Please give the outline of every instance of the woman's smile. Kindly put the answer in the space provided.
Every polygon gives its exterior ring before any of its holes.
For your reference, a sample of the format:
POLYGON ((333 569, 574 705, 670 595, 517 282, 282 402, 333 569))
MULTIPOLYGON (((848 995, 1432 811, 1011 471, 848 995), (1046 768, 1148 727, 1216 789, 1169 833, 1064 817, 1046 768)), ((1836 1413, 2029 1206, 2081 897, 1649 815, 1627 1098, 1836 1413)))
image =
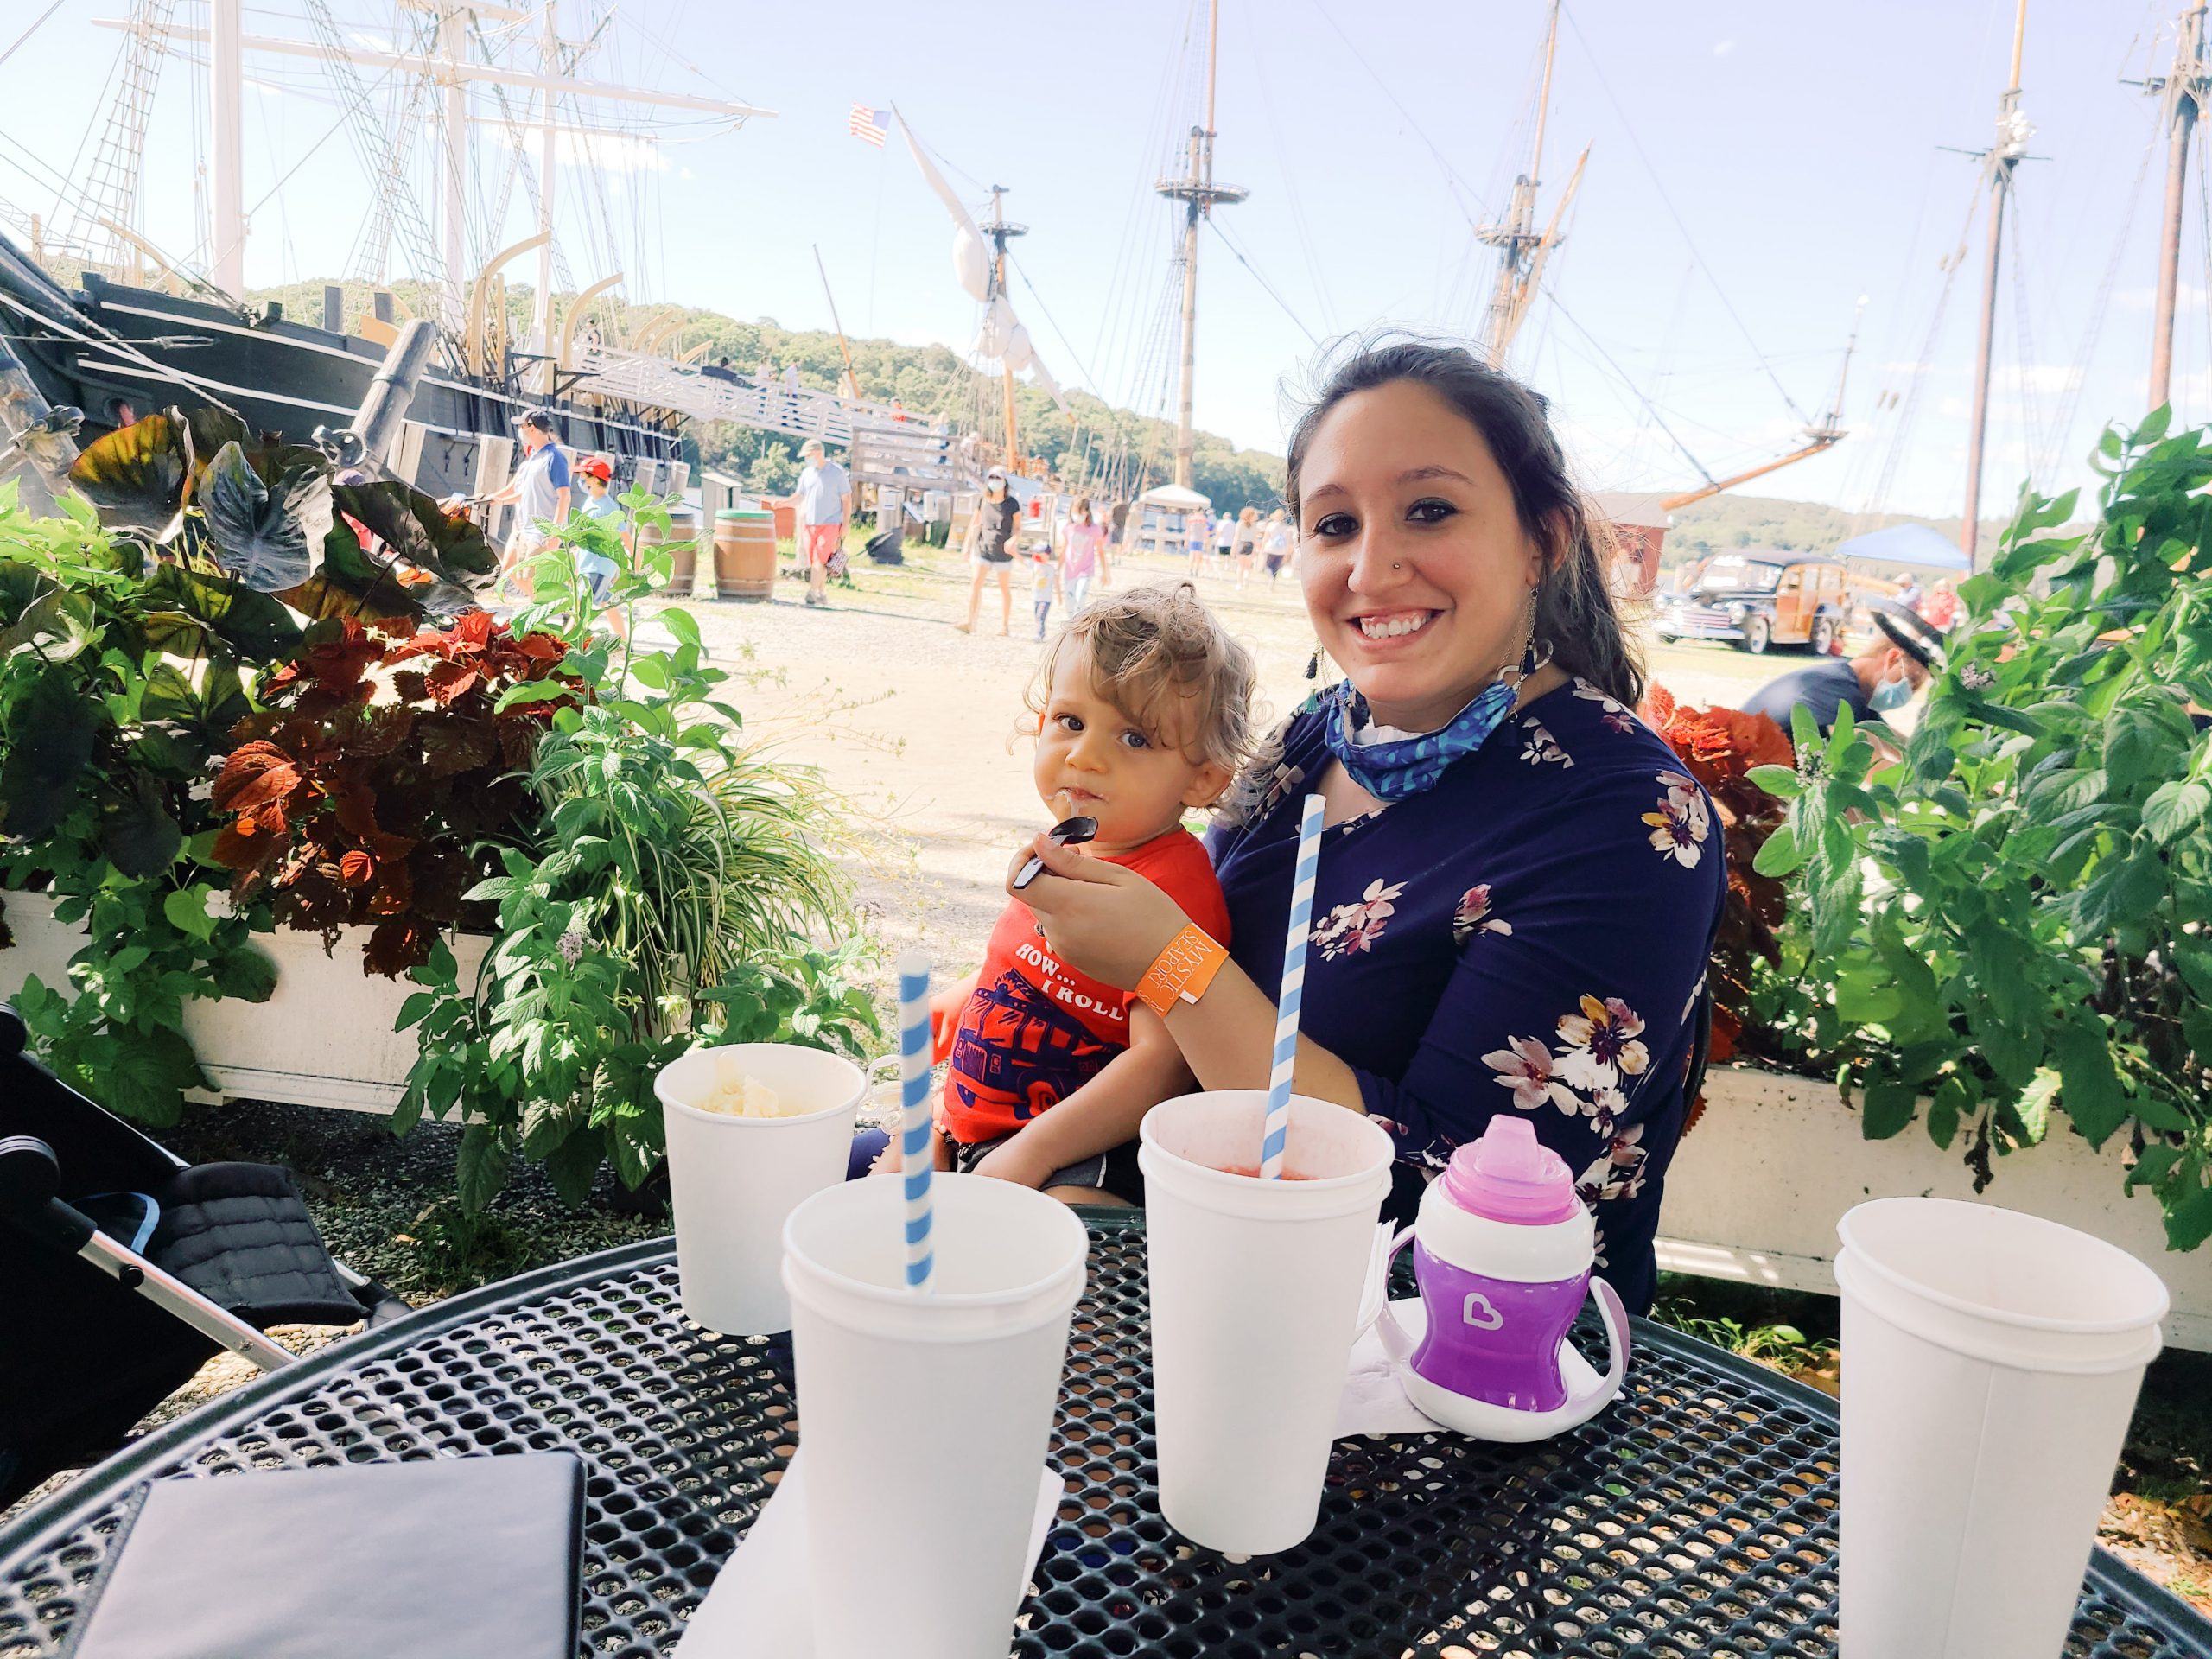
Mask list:
POLYGON ((1443 613, 1434 609, 1395 609, 1363 613, 1351 619, 1367 642, 1386 645, 1412 639, 1443 613))

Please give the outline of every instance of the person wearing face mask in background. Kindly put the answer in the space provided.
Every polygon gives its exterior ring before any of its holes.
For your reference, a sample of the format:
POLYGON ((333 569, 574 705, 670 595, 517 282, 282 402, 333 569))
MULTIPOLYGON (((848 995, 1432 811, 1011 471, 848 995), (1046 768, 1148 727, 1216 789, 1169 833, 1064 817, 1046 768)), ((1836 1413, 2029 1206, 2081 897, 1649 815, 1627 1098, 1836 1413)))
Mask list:
POLYGON ((1786 733, 1791 731, 1793 711, 1801 703, 1808 709, 1821 734, 1830 732, 1840 707, 1849 706, 1857 722, 1889 715, 1908 703, 1944 664, 1942 634, 1916 613, 1889 601, 1869 607, 1878 636, 1856 657, 1847 660, 1827 659, 1778 677, 1760 689, 1740 705, 1744 712, 1766 715, 1786 733))

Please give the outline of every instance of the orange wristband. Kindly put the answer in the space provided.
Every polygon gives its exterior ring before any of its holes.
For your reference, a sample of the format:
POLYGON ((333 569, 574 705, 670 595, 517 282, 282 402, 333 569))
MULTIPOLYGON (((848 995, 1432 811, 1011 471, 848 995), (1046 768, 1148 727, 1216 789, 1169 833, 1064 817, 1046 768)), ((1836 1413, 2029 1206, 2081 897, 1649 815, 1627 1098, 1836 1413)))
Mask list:
POLYGON ((1223 947, 1196 925, 1188 924, 1151 964, 1135 988, 1135 995, 1164 1020, 1179 1002, 1197 1002, 1228 957, 1223 947))

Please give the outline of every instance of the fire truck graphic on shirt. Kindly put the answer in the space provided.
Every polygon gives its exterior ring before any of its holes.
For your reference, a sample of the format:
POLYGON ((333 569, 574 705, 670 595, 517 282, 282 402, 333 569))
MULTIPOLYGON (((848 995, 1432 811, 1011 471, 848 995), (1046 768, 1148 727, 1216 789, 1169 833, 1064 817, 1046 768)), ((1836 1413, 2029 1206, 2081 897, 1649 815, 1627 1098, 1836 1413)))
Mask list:
MULTIPOLYGON (((958 1142, 975 1146, 1013 1134, 1089 1082, 1128 1046, 1131 994, 1089 977, 1052 954, 1028 906, 1016 899, 1002 913, 987 945, 984 963, 957 1022, 939 1115, 940 1126, 958 1142)), ((1217 940, 1227 932, 1226 909, 1204 847, 1179 829, 1111 860, 1147 877, 1217 940)))

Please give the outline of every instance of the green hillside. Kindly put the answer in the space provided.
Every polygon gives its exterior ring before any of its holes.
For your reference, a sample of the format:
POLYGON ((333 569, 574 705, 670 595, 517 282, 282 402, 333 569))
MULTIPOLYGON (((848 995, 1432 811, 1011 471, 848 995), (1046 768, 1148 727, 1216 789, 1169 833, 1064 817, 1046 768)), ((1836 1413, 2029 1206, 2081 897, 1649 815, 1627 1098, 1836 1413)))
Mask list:
MULTIPOLYGON (((1045 393, 1016 382, 1019 435, 1024 452, 1046 459, 1071 485, 1083 481, 1087 457, 1093 475, 1118 443, 1125 453, 1150 461, 1148 484, 1168 481, 1175 435, 1172 423, 1110 407, 1083 391, 1067 395, 1076 421, 1060 414, 1045 393)), ((1001 389, 997 376, 979 376, 949 348, 903 346, 884 339, 849 340, 861 395, 877 401, 898 400, 910 414, 994 433, 1000 429, 1001 389)), ((660 350, 689 353, 704 343, 704 363, 725 357, 740 371, 796 364, 804 385, 834 391, 843 367, 836 337, 827 331, 785 329, 771 318, 746 322, 711 310, 662 306, 632 307, 627 315, 632 324, 680 314, 681 325, 660 339, 660 350)), ((1221 510, 1236 511, 1249 504, 1266 511, 1280 499, 1282 458, 1262 451, 1238 448, 1227 438, 1200 431, 1194 435, 1193 485, 1221 510)), ((685 448, 691 460, 740 477, 760 491, 790 488, 798 471, 793 442, 747 429, 718 424, 696 427, 686 435, 685 448)), ((324 283, 320 280, 256 291, 253 302, 278 302, 296 321, 321 321, 324 283)), ((372 314, 372 289, 366 284, 346 283, 343 316, 349 329, 372 314)), ((532 296, 527 286, 510 286, 506 295, 513 337, 526 338, 532 296)), ((418 283, 391 284, 404 314, 429 315, 435 302, 418 283)), ((556 300, 556 315, 571 296, 556 300)))
MULTIPOLYGON (((1959 518, 1935 518, 1904 514, 1859 515, 1820 503, 1724 493, 1677 511, 1663 544, 1662 568, 1689 562, 1710 554, 1748 546, 1825 553, 1847 538, 1907 522, 1928 525, 1955 543, 1962 523, 1959 518)), ((2007 520, 1983 519, 1981 543, 1993 547, 2007 520)))

